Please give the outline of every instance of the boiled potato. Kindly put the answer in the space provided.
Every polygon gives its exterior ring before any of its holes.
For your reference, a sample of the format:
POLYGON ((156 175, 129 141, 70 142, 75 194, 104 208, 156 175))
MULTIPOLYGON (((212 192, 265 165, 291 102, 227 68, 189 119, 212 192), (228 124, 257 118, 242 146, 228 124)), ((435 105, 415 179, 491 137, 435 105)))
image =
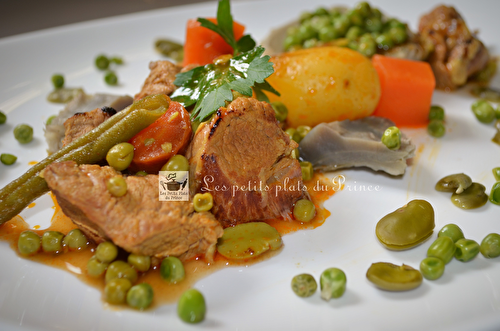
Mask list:
POLYGON ((376 107, 380 97, 380 85, 376 71, 372 65, 370 60, 359 53, 346 48, 334 47, 319 47, 281 54, 270 59, 274 64, 275 73, 267 79, 270 84, 281 93, 280 97, 269 94, 270 101, 282 101, 288 108, 289 112, 287 122, 292 128, 301 125, 315 126, 320 123, 349 119, 358 119, 372 114, 376 107))

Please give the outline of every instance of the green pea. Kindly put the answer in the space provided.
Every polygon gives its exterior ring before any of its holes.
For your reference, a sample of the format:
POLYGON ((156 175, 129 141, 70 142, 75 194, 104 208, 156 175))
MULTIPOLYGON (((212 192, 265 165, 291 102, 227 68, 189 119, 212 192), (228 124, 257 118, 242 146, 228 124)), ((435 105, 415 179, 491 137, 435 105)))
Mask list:
POLYGON ((55 89, 58 89, 63 87, 65 82, 64 77, 60 74, 55 74, 51 77, 51 81, 55 89))
POLYGON ((295 35, 289 35, 285 38, 284 43, 284 49, 287 50, 288 50, 295 46, 300 45, 302 41, 299 35, 297 34, 295 35))
POLYGON ((337 31, 333 26, 326 26, 322 28, 321 28, 318 33, 318 37, 321 42, 328 42, 335 39, 339 38, 339 35, 337 31))
POLYGON ((302 297, 310 297, 315 293, 317 289, 317 285, 316 281, 312 275, 303 273, 305 274, 300 274, 292 278, 291 285, 292 289, 297 296, 302 297))
POLYGON ((407 39, 408 35, 407 34, 406 29, 399 27, 393 27, 389 29, 388 33, 394 44, 400 44, 404 43, 407 39))
POLYGON ((150 306, 153 300, 154 294, 153 289, 150 284, 146 283, 142 283, 131 287, 127 294, 126 300, 128 305, 133 308, 141 310, 146 309, 150 306))
POLYGON ((22 144, 26 144, 32 141, 33 139, 33 129, 31 126, 24 124, 20 124, 14 128, 14 136, 17 141, 22 144))
POLYGON ((298 143, 302 140, 302 137, 300 133, 298 133, 296 129, 292 128, 288 128, 285 132, 286 133, 289 135, 290 139, 291 139, 298 143))
POLYGON ((104 79, 105 83, 109 85, 113 86, 118 84, 118 79, 114 71, 109 71, 105 74, 104 79))
POLYGON ((183 265, 181 261, 176 257, 171 256, 164 259, 163 260, 160 267, 160 274, 163 280, 175 284, 181 281, 185 278, 185 270, 183 265))
POLYGON ((95 251, 95 255, 98 260, 105 263, 109 263, 115 260, 118 254, 118 249, 116 245, 109 241, 105 241, 107 242, 103 242, 98 245, 95 251))
POLYGON ((64 235, 63 233, 56 231, 46 231, 42 236, 42 247, 45 252, 52 252, 54 253, 61 252, 63 247, 62 242, 64 235))
POLYGON ((301 140, 311 131, 311 127, 309 126, 302 125, 297 127, 296 131, 300 136, 301 140))
POLYGON ((288 114, 288 110, 287 108, 282 102, 276 101, 277 102, 272 102, 271 105, 275 113, 275 115, 276 119, 280 122, 284 122, 286 119, 288 114))
POLYGON ((18 241, 18 250, 20 254, 25 255, 32 255, 38 252, 40 248, 41 244, 41 239, 39 235, 32 231, 23 231, 20 235, 18 241))
POLYGON ((340 16, 334 20, 334 28, 337 32, 339 36, 345 36, 345 35, 351 24, 350 18, 345 15, 342 15, 340 16))
POLYGON ((182 294, 178 302, 177 309, 177 314, 184 322, 189 323, 197 323, 202 322, 204 318, 206 313, 206 305, 205 300, 203 296, 198 290, 194 289, 189 289, 182 294))
POLYGON ((500 182, 496 182, 493 186, 490 192, 489 199, 489 201, 497 205, 500 205, 500 182))
POLYGON ((323 28, 331 25, 330 18, 327 16, 318 16, 311 19, 310 23, 313 28, 317 31, 321 30, 323 28))
POLYGON ((442 137, 446 133, 446 129, 443 121, 435 119, 430 121, 427 127, 427 131, 430 136, 437 138, 442 137))
POLYGON ((301 161, 300 164, 302 172, 302 178, 304 181, 308 181, 312 179, 314 174, 314 172, 313 167, 311 163, 306 161, 301 161))
POLYGON ((354 50, 354 51, 358 51, 359 45, 359 43, 358 42, 353 40, 354 41, 349 41, 347 45, 348 48, 354 50))
POLYGON ((431 280, 435 280, 441 277, 444 272, 445 268, 445 264, 441 259, 434 257, 427 257, 422 260, 420 264, 420 270, 422 274, 426 279, 431 280))
POLYGON ((327 15, 329 14, 328 10, 323 7, 318 7, 320 8, 317 8, 313 14, 315 16, 320 16, 327 15))
POLYGON ((55 118, 58 116, 55 115, 53 115, 49 117, 46 122, 46 125, 50 125, 55 118))
POLYGON ((440 259, 446 264, 450 262, 453 257, 455 253, 456 248, 455 244, 451 238, 446 236, 441 236, 436 239, 431 245, 428 249, 427 253, 427 257, 435 257, 440 259))
POLYGON ((496 180, 496 181, 500 181, 500 167, 496 167, 492 169, 492 172, 496 180))
POLYGON ((429 120, 440 120, 444 121, 445 117, 445 113, 443 108, 440 106, 436 105, 432 105, 430 108, 429 115, 429 120))
POLYGON ((125 278, 129 280, 132 284, 135 283, 138 277, 136 270, 132 266, 127 263, 123 261, 118 260, 111 263, 108 267, 105 275, 105 279, 106 283, 107 283, 114 279, 119 278, 125 278))
POLYGON ((352 11, 347 12, 347 16, 349 19, 352 26, 357 26, 361 27, 364 25, 364 21, 363 18, 358 11, 354 10, 350 10, 352 11))
POLYGON ((108 69, 110 61, 109 60, 107 56, 101 54, 95 58, 95 66, 100 70, 104 70, 108 69))
POLYGON ((372 7, 371 12, 372 17, 380 19, 382 18, 382 14, 378 8, 373 8, 372 7))
POLYGON ((155 42, 155 49, 164 56, 172 58, 174 61, 178 62, 182 62, 184 56, 183 45, 179 44, 179 43, 164 39, 160 39, 155 42))
POLYGON ((199 193, 195 194, 193 198, 193 206, 196 212, 198 212, 209 211, 213 206, 213 197, 211 193, 208 192, 203 194, 199 193))
POLYGON ((381 141, 385 146, 392 150, 397 150, 400 148, 401 144, 401 134, 399 129, 395 126, 391 126, 385 130, 382 136, 381 141))
POLYGON ((480 246, 479 245, 476 241, 469 239, 459 239, 455 244, 456 248, 455 253, 454 255, 456 259, 462 262, 467 262, 471 260, 477 256, 480 250, 480 246))
POLYGON ((313 14, 309 12, 305 11, 303 12, 302 12, 299 18, 300 23, 303 23, 308 20, 312 18, 313 16, 313 14))
POLYGON ((82 93, 84 93, 82 89, 80 88, 66 88, 62 87, 64 88, 57 89, 49 93, 48 97, 47 95, 47 99, 49 102, 60 103, 66 103, 70 101, 76 96, 82 93))
POLYGON ((144 272, 148 271, 150 268, 151 263, 151 259, 150 256, 145 256, 133 254, 130 254, 127 260, 129 264, 139 271, 144 272))
POLYGON ((315 38, 310 38, 312 39, 305 40, 303 44, 303 46, 305 49, 312 48, 318 46, 318 40, 315 38))
POLYGON ((109 59, 111 63, 114 63, 118 65, 122 65, 124 63, 123 58, 119 57, 115 57, 117 56, 113 57, 109 59))
POLYGON ((358 26, 354 26, 350 27, 346 34, 346 38, 350 40, 355 40, 359 37, 364 33, 363 29, 358 26))
POLYGON ((0 162, 5 165, 10 165, 14 164, 17 160, 17 157, 11 154, 3 153, 0 156, 0 162))
POLYGON ((340 298, 344 293, 346 289, 346 276, 344 272, 340 269, 336 268, 329 268, 324 271, 320 276, 320 280, 321 298, 328 301, 332 298, 340 298))
POLYGON ((135 176, 143 177, 148 175, 149 174, 145 171, 141 170, 141 171, 136 172, 135 176))
POLYGON ((88 239, 87 238, 80 229, 73 229, 64 237, 63 242, 64 245, 73 250, 81 250, 87 247, 88 243, 88 239))
POLYGON ((494 258, 500 256, 500 235, 496 233, 489 233, 482 241, 480 247, 480 251, 482 255, 486 258, 494 258))
POLYGON ((189 163, 187 159, 187 158, 182 155, 177 154, 177 155, 172 156, 169 160, 161 169, 161 171, 189 171, 189 163))
POLYGON ((297 201, 293 209, 293 214, 296 220, 300 221, 301 222, 307 222, 311 221, 314 217, 316 213, 316 210, 314 205, 310 200, 306 199, 302 199, 297 201))
POLYGON ((386 50, 387 50, 393 47, 394 44, 392 38, 387 34, 380 34, 376 39, 376 41, 379 49, 380 48, 386 50))
POLYGON ((306 40, 311 39, 316 37, 316 30, 309 24, 302 24, 299 28, 298 37, 302 40, 306 40))
POLYGON ((393 27, 400 28, 406 29, 406 25, 398 20, 394 18, 390 18, 392 19, 389 19, 387 23, 386 23, 389 28, 395 28, 393 27))
POLYGON ((4 113, 0 111, 0 125, 2 124, 6 124, 5 123, 7 119, 7 117, 4 113))
POLYGON ((300 156, 298 148, 294 149, 291 153, 291 157, 298 160, 300 156))
POLYGON ((447 224, 439 231, 438 236, 439 237, 445 236, 450 237, 453 241, 455 243, 459 240, 464 238, 464 235, 462 230, 457 225, 453 224, 447 224))
POLYGON ((495 113, 494 109, 489 102, 483 99, 479 99, 472 104, 471 108, 474 114, 479 121, 483 123, 491 123, 495 118, 495 113))
POLYGON ((109 179, 106 184, 107 188, 111 195, 115 196, 116 197, 120 197, 124 196, 127 192, 127 184, 125 180, 122 176, 116 176, 109 179))
POLYGON ((105 272, 107 268, 109 265, 109 263, 105 263, 98 260, 94 254, 89 260, 87 264, 87 274, 92 277, 96 278, 102 276, 105 272))
POLYGON ((131 143, 123 142, 114 146, 108 151, 106 156, 106 160, 111 167, 118 171, 122 171, 128 168, 133 159, 134 155, 134 147, 131 143))
POLYGON ((359 14, 363 17, 368 17, 371 13, 372 10, 371 7, 368 2, 359 2, 355 8, 359 14))
POLYGON ((106 283, 104 290, 104 297, 106 302, 113 304, 121 304, 125 303, 125 302, 128 297, 127 293, 131 289, 132 285, 128 279, 122 278, 116 278, 106 283))
POLYGON ((372 38, 371 40, 361 41, 361 39, 358 45, 358 52, 359 52, 365 56, 368 57, 372 57, 376 52, 376 44, 374 40, 372 38))
POLYGON ((369 17, 365 22, 365 29, 370 32, 380 32, 382 29, 383 25, 381 19, 377 17, 369 17))

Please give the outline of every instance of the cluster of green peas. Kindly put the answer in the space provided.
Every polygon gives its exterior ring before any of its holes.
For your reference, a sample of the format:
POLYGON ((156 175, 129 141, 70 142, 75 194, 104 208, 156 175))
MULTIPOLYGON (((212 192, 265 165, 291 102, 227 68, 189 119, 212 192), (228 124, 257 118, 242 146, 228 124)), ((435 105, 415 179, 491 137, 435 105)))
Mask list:
MULTIPOLYGON (((329 268, 322 272, 320 279, 320 284, 321 298, 328 301, 332 298, 340 298, 344 293, 346 289, 346 281, 347 281, 345 273, 340 268, 329 268)), ((315 279, 312 275, 305 273, 292 277, 291 285, 293 292, 300 297, 310 297, 317 291, 317 283, 315 279)))
POLYGON ((495 119, 500 120, 500 105, 496 108, 493 107, 491 103, 484 99, 478 99, 471 105, 471 109, 478 121, 487 124, 492 123, 495 119))
POLYGON ((420 264, 420 270, 423 276, 429 280, 434 280, 440 278, 443 274, 445 269, 445 265, 449 263, 454 257, 461 262, 467 262, 475 258, 480 252, 486 258, 494 258, 500 256, 500 235, 496 233, 491 233, 486 236, 480 244, 473 240, 465 238, 462 230, 456 224, 447 224, 439 231, 437 239, 429 246, 427 253, 427 257, 422 260, 420 264))
MULTIPOLYGON (((23 144, 27 144, 33 140, 33 128, 26 124, 20 124, 15 127, 13 132, 15 138, 19 143, 23 144)), ((15 155, 7 153, 2 153, 0 156, 0 162, 5 165, 13 165, 17 161, 17 157, 15 155)), ((7 120, 7 116, 2 112, 0 110, 0 125, 5 124, 7 120)))
POLYGON ((78 229, 73 229, 66 235, 57 231, 45 231, 41 237, 35 232, 28 230, 21 233, 18 240, 18 250, 21 255, 30 256, 38 253, 41 248, 44 252, 51 253, 62 253, 65 249, 74 250, 80 250, 85 249, 88 245, 88 240, 84 234, 78 229))
POLYGON ((109 85, 113 86, 118 84, 118 78, 116 74, 113 70, 109 70, 110 64, 122 65, 124 60, 120 57, 108 57, 103 54, 101 54, 96 57, 94 61, 96 68, 102 71, 106 71, 104 78, 105 83, 109 85))
POLYGON ((404 43, 408 39, 407 26, 395 18, 388 19, 384 18, 379 9, 371 7, 367 2, 361 2, 354 8, 350 10, 344 11, 339 8, 330 10, 321 7, 312 12, 304 12, 300 18, 300 25, 289 28, 284 43, 284 47, 287 51, 318 46, 335 41, 334 44, 340 46, 346 46, 368 57, 374 56, 378 49, 387 51, 396 45, 404 43))

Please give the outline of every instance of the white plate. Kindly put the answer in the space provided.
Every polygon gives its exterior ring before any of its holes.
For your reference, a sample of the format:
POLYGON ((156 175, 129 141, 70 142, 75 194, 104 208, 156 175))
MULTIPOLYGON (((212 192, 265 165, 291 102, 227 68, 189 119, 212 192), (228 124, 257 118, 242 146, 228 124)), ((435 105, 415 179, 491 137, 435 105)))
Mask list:
MULTIPOLYGON (((166 305, 144 313, 127 310, 115 311, 103 308, 98 291, 85 285, 69 273, 20 258, 4 242, 0 242, 0 330, 173 330, 196 329, 249 330, 500 330, 500 259, 488 260, 481 256, 468 263, 450 262, 442 279, 424 282, 418 289, 403 293, 391 293, 378 290, 366 280, 365 273, 372 262, 385 261, 418 267, 430 242, 408 251, 391 252, 381 246, 374 235, 375 224, 383 216, 415 198, 423 198, 432 203, 436 212, 436 230, 451 222, 458 224, 468 237, 479 242, 489 232, 500 232, 500 208, 490 203, 478 210, 464 211, 452 205, 448 195, 433 191, 434 184, 441 176, 462 171, 490 189, 494 182, 491 169, 500 165, 500 146, 491 143, 494 129, 475 120, 470 110, 473 99, 464 90, 454 93, 435 92, 433 102, 444 106, 447 113, 447 132, 444 138, 436 140, 427 136, 423 130, 406 131, 422 150, 403 178, 392 178, 364 170, 339 171, 346 176, 349 187, 334 195, 326 205, 333 215, 322 226, 312 231, 301 231, 284 237, 284 248, 279 255, 250 267, 225 268, 199 281, 195 286, 204 293, 208 307, 207 320, 196 326, 186 325, 176 317, 175 305, 166 305), (290 289, 290 280, 295 275, 306 271, 318 277, 323 270, 334 265, 347 273, 348 289, 342 298, 325 303, 317 294, 307 299, 298 298, 290 289), (380 191, 361 190, 363 185, 379 185, 380 191)), ((153 48, 154 39, 162 36, 183 41, 186 19, 216 14, 216 3, 167 9, 78 24, 7 38, 0 40, 0 108, 9 115, 8 124, 0 126, 0 152, 16 154, 19 158, 15 166, 0 165, 0 187, 29 169, 28 162, 44 159, 46 146, 43 136, 42 123, 62 107, 44 101, 51 88, 50 77, 54 72, 64 73, 68 86, 83 86, 87 92, 136 93, 147 75, 149 61, 159 59, 153 48), (102 74, 93 68, 93 58, 100 53, 123 56, 126 64, 118 70, 120 87, 107 87, 102 80, 102 74), (27 123, 35 128, 35 141, 21 147, 12 136, 12 128, 19 123, 27 123)), ((315 1, 258 1, 233 3, 233 14, 255 38, 261 40, 270 30, 295 18, 301 11, 322 5, 331 6, 340 4, 315 1)), ((499 2, 457 1, 456 6, 464 16, 470 28, 482 30, 480 36, 495 54, 499 49, 498 20, 499 2)), ((434 8, 434 1, 403 2, 386 0, 374 3, 385 12, 408 22, 415 29, 420 15, 434 8)), ((51 215, 50 203, 46 200, 24 215, 31 224, 47 223, 51 215)))

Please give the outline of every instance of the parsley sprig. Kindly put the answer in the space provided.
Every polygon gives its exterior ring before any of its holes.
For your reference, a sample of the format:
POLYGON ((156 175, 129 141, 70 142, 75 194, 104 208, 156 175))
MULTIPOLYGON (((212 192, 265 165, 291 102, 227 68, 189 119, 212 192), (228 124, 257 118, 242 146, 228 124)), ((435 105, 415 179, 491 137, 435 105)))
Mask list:
POLYGON ((191 115, 192 120, 203 121, 207 119, 221 107, 233 100, 233 90, 249 97, 254 92, 259 100, 270 101, 262 91, 266 91, 280 95, 265 79, 274 72, 273 65, 269 60, 269 56, 263 56, 264 50, 262 46, 255 47, 256 43, 248 34, 236 41, 233 31, 233 21, 230 11, 230 5, 229 0, 220 0, 217 15, 217 24, 202 18, 197 18, 201 25, 219 34, 234 49, 234 56, 226 61, 220 61, 197 67, 189 71, 177 75, 174 84, 179 87, 171 96, 172 100, 180 102, 185 108, 194 105, 191 115))

